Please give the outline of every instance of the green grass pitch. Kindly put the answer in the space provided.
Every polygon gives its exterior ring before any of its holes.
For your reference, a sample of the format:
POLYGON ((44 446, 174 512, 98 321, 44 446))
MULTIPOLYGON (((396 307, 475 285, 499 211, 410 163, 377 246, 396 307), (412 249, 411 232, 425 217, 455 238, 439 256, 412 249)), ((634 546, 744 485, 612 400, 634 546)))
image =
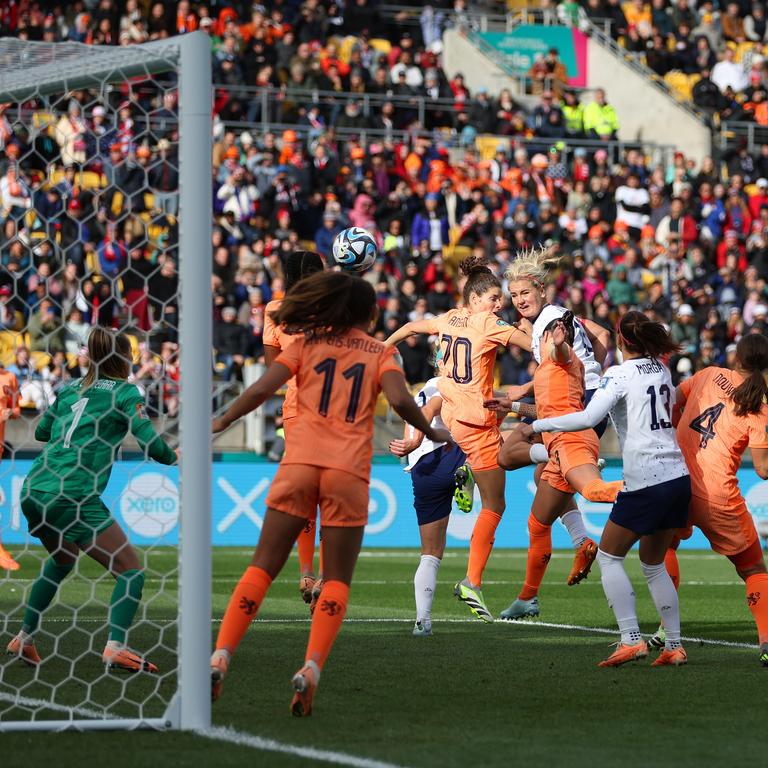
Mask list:
MULTIPOLYGON (((555 553, 540 595, 542 614, 540 622, 486 625, 469 619, 468 611, 452 597, 452 584, 464 574, 466 551, 448 551, 439 575, 433 638, 412 638, 413 602, 412 576, 419 557, 416 551, 366 551, 359 562, 347 620, 326 668, 310 719, 296 720, 289 715, 290 678, 302 660, 309 627, 307 607, 299 599, 296 560, 292 558, 263 605, 260 616, 244 639, 213 713, 214 723, 295 747, 311 747, 402 766, 504 766, 532 761, 545 766, 609 766, 766 764, 765 711, 768 671, 758 666, 756 649, 687 641, 690 662, 686 668, 651 668, 649 660, 612 671, 595 667, 616 637, 567 627, 613 628, 613 618, 604 600, 597 569, 586 583, 570 588, 565 585, 571 554, 555 553)), ((99 657, 106 635, 102 622, 105 608, 88 600, 108 601, 111 583, 87 579, 99 569, 85 562, 43 622, 50 634, 38 642, 42 655, 52 654, 54 634, 59 636, 61 658, 44 665, 38 676, 16 661, 0 667, 0 708, 3 720, 24 715, 6 702, 20 687, 24 696, 49 700, 54 685, 58 704, 95 708, 120 694, 114 713, 135 714, 135 701, 148 701, 146 713, 158 717, 175 684, 174 678, 104 676, 99 657), (74 668, 78 680, 61 684, 74 668)), ((309 766, 329 764, 295 755, 253 749, 186 734, 143 732, 124 733, 1 734, 0 743, 9 765, 78 767, 87 762, 122 766, 309 766)), ((742 584, 728 562, 709 553, 681 553, 683 635, 739 644, 757 643, 742 584)), ((149 553, 150 572, 145 592, 146 620, 133 631, 130 644, 141 651, 162 643, 150 656, 163 670, 173 669, 175 581, 167 577, 162 593, 160 575, 174 572, 175 552, 165 549, 149 553)), ((523 551, 496 550, 489 564, 484 595, 496 613, 514 597, 525 569, 523 551)), ((0 616, 7 619, 1 639, 3 648, 18 625, 22 592, 36 574, 37 559, 26 555, 19 578, 0 580, 0 616)), ((221 618, 231 589, 249 560, 248 551, 220 549, 214 552, 214 618, 221 618)), ((654 610, 633 554, 628 566, 636 588, 643 631, 655 630, 654 610)))

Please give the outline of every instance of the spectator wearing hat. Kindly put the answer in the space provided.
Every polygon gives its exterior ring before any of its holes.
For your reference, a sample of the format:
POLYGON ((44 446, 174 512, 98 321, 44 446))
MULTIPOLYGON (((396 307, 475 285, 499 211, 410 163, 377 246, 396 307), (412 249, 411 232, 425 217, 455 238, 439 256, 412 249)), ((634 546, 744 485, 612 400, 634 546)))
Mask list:
POLYGON ((316 250, 327 259, 331 256, 333 242, 338 234, 343 228, 338 219, 337 215, 333 211, 327 210, 323 214, 321 227, 315 234, 314 238, 316 250))
POLYGON ((91 224, 84 216, 83 205, 80 198, 74 197, 68 201, 66 215, 61 218, 59 234, 59 245, 67 260, 75 263, 80 271, 83 267, 87 250, 93 248, 92 241, 91 224))
POLYGON ((671 327, 671 333, 674 340, 677 344, 681 346, 683 353, 689 355, 695 355, 698 343, 699 336, 694 309, 688 304, 683 304, 678 309, 674 320, 671 327))
POLYGON ((120 237, 117 226, 114 222, 108 222, 104 239, 97 245, 97 250, 99 269, 100 273, 105 277, 114 279, 119 276, 126 264, 127 260, 127 252, 123 239, 120 237))

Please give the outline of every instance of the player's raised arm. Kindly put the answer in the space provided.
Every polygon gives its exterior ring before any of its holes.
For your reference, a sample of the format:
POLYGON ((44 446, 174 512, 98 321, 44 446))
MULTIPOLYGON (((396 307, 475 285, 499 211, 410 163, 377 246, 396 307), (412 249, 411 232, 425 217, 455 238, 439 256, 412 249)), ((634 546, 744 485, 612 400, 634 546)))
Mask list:
POLYGON ((407 388, 403 373, 393 370, 386 370, 381 377, 381 386, 388 401, 398 415, 434 442, 451 442, 450 433, 446 430, 433 428, 413 399, 407 388))
MULTIPOLYGON (((274 362, 262 377, 247 388, 220 417, 213 419, 212 433, 217 433, 223 431, 240 418, 255 410, 272 395, 295 374, 295 370, 288 367, 289 363, 286 359, 286 351, 280 355, 280 362, 274 362)), ((290 346, 297 348, 301 346, 301 340, 290 346)))
MULTIPOLYGON (((389 445, 390 452, 397 456, 402 457, 407 455, 418 448, 424 440, 424 433, 409 424, 406 423, 404 430, 404 435, 403 439, 397 440, 392 440, 389 445)), ((421 409, 423 415, 429 423, 439 414, 442 404, 442 398, 438 397, 432 397, 421 409)))
POLYGON ((582 318, 581 323, 591 343, 595 360, 599 363, 602 368, 608 355, 608 349, 610 345, 611 335, 607 329, 591 320, 582 318))
POLYGON ((433 334, 439 332, 434 320, 421 320, 409 322, 389 336, 383 343, 387 346, 395 346, 411 336, 422 334, 433 334))
POLYGON ((621 392, 612 379, 608 379, 607 386, 596 390, 587 407, 583 410, 560 416, 536 420, 530 425, 525 425, 521 427, 524 433, 563 432, 574 432, 593 428, 603 421, 620 398, 621 392))

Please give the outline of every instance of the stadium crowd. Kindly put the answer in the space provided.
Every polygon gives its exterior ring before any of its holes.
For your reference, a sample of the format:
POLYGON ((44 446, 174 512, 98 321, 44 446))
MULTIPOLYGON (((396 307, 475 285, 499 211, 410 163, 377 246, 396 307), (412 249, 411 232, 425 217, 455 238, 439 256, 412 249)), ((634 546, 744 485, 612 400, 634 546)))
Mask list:
MULTIPOLYGON (((459 75, 447 81, 440 68, 439 46, 419 27, 389 29, 384 54, 371 43, 385 29, 372 2, 356 0, 343 10, 333 2, 199 4, 101 0, 66 4, 7 2, 0 13, 3 30, 31 40, 72 40, 95 44, 130 44, 199 29, 211 35, 217 91, 214 126, 213 229, 211 282, 216 371, 223 380, 238 379, 247 360, 261 358, 265 305, 283 293, 282 256, 297 248, 313 248, 330 261, 333 238, 347 225, 371 229, 380 245, 380 259, 365 277, 376 287, 381 313, 376 332, 381 338, 407 321, 443 312, 456 304, 457 262, 466 255, 482 253, 500 274, 517 250, 556 245, 564 259, 550 298, 610 328, 632 306, 670 325, 685 351, 672 365, 678 379, 710 364, 729 362, 741 334, 764 331, 768 316, 768 146, 753 156, 744 147, 721 163, 706 159, 699 167, 679 151, 668 164, 652 164, 641 148, 594 147, 585 138, 613 139, 620 117, 599 90, 585 104, 559 80, 557 51, 550 51, 538 73, 538 104, 528 113, 508 94, 471 93, 459 75), (442 98, 421 126, 417 110, 393 106, 395 97, 413 97, 442 98), (290 84, 339 93, 337 99, 292 99, 290 84), (245 84, 269 89, 269 115, 258 112, 265 101, 245 84), (345 93, 381 96, 366 106, 345 93), (501 135, 490 149, 484 134, 501 135)), ((178 203, 176 92, 173 80, 138 81, 102 100, 87 91, 68 94, 53 106, 29 102, 24 122, 5 104, 0 115, 0 328, 28 332, 28 344, 15 347, 8 367, 18 375, 27 399, 43 409, 58 384, 84 368, 83 345, 91 323, 132 327, 139 344, 136 380, 156 382, 168 413, 178 408, 176 363, 178 203)), ((414 338, 400 346, 410 383, 430 378, 430 341, 414 338)), ((500 380, 509 385, 530 380, 531 360, 521 353, 501 356, 500 380)), ((671 11, 687 7, 677 0, 671 11)))

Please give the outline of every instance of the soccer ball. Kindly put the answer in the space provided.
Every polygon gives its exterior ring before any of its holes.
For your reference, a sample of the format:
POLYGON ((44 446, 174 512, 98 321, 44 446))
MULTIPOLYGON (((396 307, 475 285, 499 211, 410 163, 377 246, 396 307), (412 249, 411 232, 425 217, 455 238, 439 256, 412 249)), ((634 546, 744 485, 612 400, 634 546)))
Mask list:
POLYGON ((360 227, 352 227, 343 230, 337 235, 333 243, 332 252, 336 264, 345 270, 355 272, 364 272, 372 266, 378 255, 378 250, 373 234, 360 227))

